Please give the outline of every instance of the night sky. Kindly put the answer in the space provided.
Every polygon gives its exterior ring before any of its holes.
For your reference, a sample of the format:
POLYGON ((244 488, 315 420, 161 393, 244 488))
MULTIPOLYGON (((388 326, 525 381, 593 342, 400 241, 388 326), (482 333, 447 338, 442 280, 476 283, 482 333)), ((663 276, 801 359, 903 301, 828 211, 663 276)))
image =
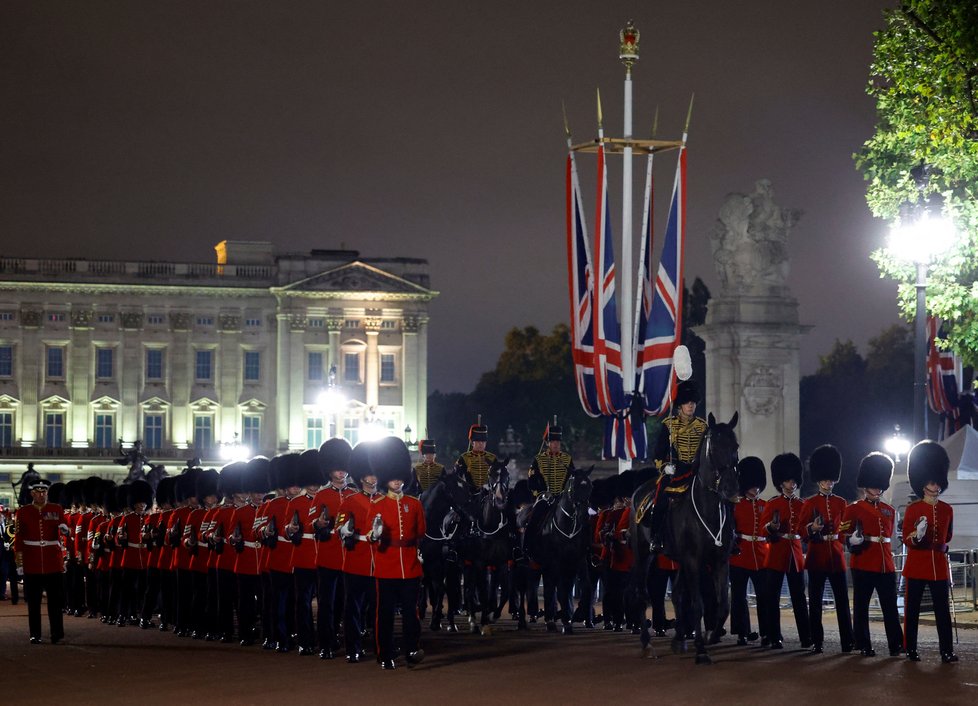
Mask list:
MULTIPOLYGON (((431 305, 429 349, 430 390, 467 392, 496 361, 509 328, 534 325, 545 331, 568 318, 564 240, 564 138, 560 103, 565 100, 575 142, 595 137, 595 88, 601 88, 607 136, 621 136, 623 68, 617 59, 618 31, 630 17, 641 32, 641 59, 634 72, 636 137, 648 137, 656 105, 660 110, 659 138, 679 139, 691 91, 696 95, 689 140, 687 280, 700 275, 716 295, 720 289, 710 257, 709 234, 726 193, 751 191, 757 178, 771 178, 778 204, 805 211, 790 239, 790 287, 800 302, 801 322, 815 327, 803 340, 802 373, 811 373, 835 340, 851 338, 860 346, 896 320, 895 284, 881 280, 868 254, 883 243, 887 224, 871 218, 851 155, 873 133, 874 105, 865 94, 874 31, 882 27, 883 0, 634 2, 569 0, 458 2, 270 2, 6 1, 0 13, 0 255, 214 261, 213 245, 224 239, 267 240, 290 252, 346 247, 367 256, 414 256, 429 260, 432 286, 442 293, 431 305)), ((657 162, 658 215, 664 217, 675 159, 665 155, 657 162)), ((593 229, 593 155, 578 161, 593 229)), ((610 180, 612 194, 621 195, 620 158, 614 158, 610 180)), ((645 163, 635 160, 638 193, 645 163)), ((611 206, 620 235, 620 205, 611 206)))

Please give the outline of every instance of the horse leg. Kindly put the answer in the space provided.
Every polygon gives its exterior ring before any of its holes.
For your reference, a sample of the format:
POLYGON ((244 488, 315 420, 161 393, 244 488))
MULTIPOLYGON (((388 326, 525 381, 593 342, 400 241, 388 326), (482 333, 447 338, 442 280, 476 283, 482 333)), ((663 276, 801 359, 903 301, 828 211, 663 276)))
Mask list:
POLYGON ((563 634, 573 634, 573 629, 571 618, 573 611, 573 601, 572 597, 574 582, 576 575, 576 571, 571 571, 563 570, 561 574, 558 587, 558 599, 560 607, 560 613, 559 617, 561 621, 563 634))
POLYGON ((542 573, 544 592, 544 616, 548 632, 557 632, 555 618, 557 610, 556 608, 557 572, 553 567, 545 567, 542 573))
POLYGON ((685 654, 688 648, 687 638, 690 631, 688 624, 689 600, 685 567, 681 567, 673 584, 672 601, 675 615, 674 636, 671 643, 671 648, 674 653, 685 654))
POLYGON ((704 576, 696 576, 688 583, 693 589, 689 592, 690 604, 690 622, 694 632, 695 664, 711 664, 712 661, 707 652, 703 631, 704 607, 702 584, 704 576))
POLYGON ((443 574, 444 580, 443 586, 445 591, 447 602, 447 621, 446 630, 450 632, 457 632, 458 628, 455 622, 455 616, 458 614, 461 607, 461 592, 460 588, 461 578, 461 573, 457 564, 453 563, 442 564, 445 569, 443 574))
POLYGON ((717 599, 716 608, 716 621, 713 627, 713 632, 710 637, 710 644, 717 644, 725 632, 723 627, 730 613, 730 606, 729 593, 727 589, 729 573, 729 567, 725 561, 722 565, 717 567, 713 576, 713 589, 717 599))

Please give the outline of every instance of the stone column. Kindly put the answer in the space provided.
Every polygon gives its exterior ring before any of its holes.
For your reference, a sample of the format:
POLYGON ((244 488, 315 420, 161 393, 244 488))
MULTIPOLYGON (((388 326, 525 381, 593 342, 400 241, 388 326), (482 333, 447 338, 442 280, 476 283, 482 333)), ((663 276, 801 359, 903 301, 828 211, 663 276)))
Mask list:
POLYGON ((171 387, 169 428, 167 432, 171 443, 178 448, 184 449, 190 447, 193 437, 192 422, 189 411, 190 397, 195 374, 196 363, 194 350, 190 342, 191 317, 189 313, 181 312, 172 312, 169 316, 171 334, 170 377, 171 387))
POLYGON ((44 446, 43 421, 40 416, 39 397, 41 381, 40 366, 42 355, 40 344, 39 330, 44 312, 39 308, 25 307, 20 310, 20 321, 22 330, 21 345, 15 351, 15 364, 19 369, 18 377, 21 400, 21 405, 18 416, 19 434, 24 446, 44 446))
POLYGON ((380 366, 378 344, 381 321, 379 317, 368 316, 364 319, 367 342, 365 357, 365 375, 364 382, 365 402, 369 409, 376 408, 379 401, 379 370, 380 366))
POLYGON ((304 356, 304 340, 306 328, 306 315, 297 313, 290 316, 289 325, 288 370, 288 383, 290 391, 288 408, 289 424, 289 449, 295 451, 305 450, 306 442, 305 415, 303 404, 304 398, 305 373, 304 356))
POLYGON ((143 326, 144 316, 141 311, 121 312, 122 331, 117 364, 119 368, 116 376, 119 386, 120 402, 117 427, 119 436, 129 443, 139 438, 139 408, 138 399, 143 371, 144 355, 141 337, 143 326))
POLYGON ((415 432, 414 439, 420 439, 424 437, 426 420, 423 416, 418 416, 419 390, 419 376, 426 368, 420 355, 419 344, 421 323, 420 317, 413 315, 406 315, 402 323, 402 357, 401 376, 402 402, 404 419, 403 426, 410 425, 415 432))
MULTIPOLYGON (((799 453, 799 344, 801 335, 811 328, 798 323, 798 304, 785 283, 788 273, 787 236, 801 212, 775 206, 770 182, 761 180, 751 195, 729 194, 723 205, 711 239, 716 268, 721 284, 721 294, 710 301, 705 325, 694 330, 706 343, 706 408, 723 422, 739 412, 737 433, 740 444, 740 457, 759 456, 768 468, 774 456, 786 452, 799 453)), ((772 493, 774 484, 768 483, 767 495, 772 493)))
POLYGON ((275 402, 276 428, 274 437, 276 441, 276 451, 287 449, 289 445, 289 415, 290 403, 289 368, 289 314, 283 310, 281 300, 276 318, 277 323, 276 336, 276 397, 275 402))
POLYGON ((71 313, 71 342, 67 353, 69 362, 68 379, 68 389, 73 409, 72 421, 70 433, 66 431, 66 439, 70 439, 70 446, 83 449, 89 445, 89 427, 91 415, 86 413, 93 388, 92 371, 92 323, 94 316, 91 309, 73 309, 71 313))
POLYGON ((234 439, 234 434, 239 433, 237 407, 238 397, 243 385, 241 337, 241 314, 237 311, 222 311, 219 316, 220 346, 218 350, 221 360, 219 367, 220 373, 220 380, 217 387, 218 403, 220 407, 220 417, 215 426, 215 442, 231 443, 234 439))

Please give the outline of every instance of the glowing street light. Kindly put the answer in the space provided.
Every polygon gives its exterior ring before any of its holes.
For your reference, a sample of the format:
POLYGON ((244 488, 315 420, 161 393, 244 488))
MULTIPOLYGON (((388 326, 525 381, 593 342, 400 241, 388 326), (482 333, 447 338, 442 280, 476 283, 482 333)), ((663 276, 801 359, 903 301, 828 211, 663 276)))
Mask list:
POLYGON ((222 460, 226 462, 247 461, 251 456, 251 451, 248 446, 240 443, 238 439, 238 433, 234 433, 233 442, 223 443, 220 446, 220 455, 222 460))
POLYGON ((902 435, 899 425, 895 425, 893 434, 884 441, 884 448, 887 453, 894 457, 895 462, 900 463, 901 456, 905 456, 911 448, 911 441, 902 435))

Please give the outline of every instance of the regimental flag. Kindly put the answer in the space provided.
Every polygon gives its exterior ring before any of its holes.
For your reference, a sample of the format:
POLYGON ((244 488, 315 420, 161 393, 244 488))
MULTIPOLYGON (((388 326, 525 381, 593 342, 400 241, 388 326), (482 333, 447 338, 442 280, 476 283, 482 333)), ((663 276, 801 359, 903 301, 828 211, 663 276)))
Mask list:
POLYGON ((615 282, 615 264, 607 182, 607 176, 603 143, 598 149, 598 175, 597 218, 598 227, 595 242, 595 261, 599 268, 599 275, 595 284, 594 329, 594 368, 597 393, 598 409, 602 415, 614 416, 625 407, 622 378, 621 335, 617 310, 615 282))
POLYGON ((676 389, 676 380, 673 371, 673 354, 677 346, 681 344, 684 259, 686 232, 686 149, 682 147, 679 155, 663 247, 654 285, 651 279, 651 225, 643 236, 649 240, 645 265, 646 273, 642 280, 642 305, 637 349, 636 374, 646 413, 660 415, 668 414, 676 389))
POLYGON ((584 411, 594 418, 600 415, 597 398, 594 363, 593 328, 593 273, 586 225, 584 217, 575 160, 571 151, 567 157, 566 178, 568 284, 570 304, 571 345, 577 391, 584 411))
POLYGON ((643 459, 647 457, 647 435, 644 421, 645 413, 639 396, 627 396, 628 400, 635 402, 614 416, 606 418, 603 445, 603 458, 636 459, 643 459))
POLYGON ((929 406, 934 413, 940 415, 943 422, 942 439, 959 429, 959 401, 961 374, 961 361, 951 350, 937 348, 936 341, 947 338, 942 327, 934 316, 927 316, 927 334, 928 346, 927 367, 928 371, 927 384, 927 394, 929 406))

